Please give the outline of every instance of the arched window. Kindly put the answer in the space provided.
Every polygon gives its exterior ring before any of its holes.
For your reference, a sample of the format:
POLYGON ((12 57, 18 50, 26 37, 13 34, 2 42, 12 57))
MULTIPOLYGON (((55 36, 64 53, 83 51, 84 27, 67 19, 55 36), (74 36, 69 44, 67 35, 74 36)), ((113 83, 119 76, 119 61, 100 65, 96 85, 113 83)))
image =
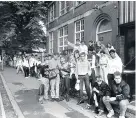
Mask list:
POLYGON ((112 30, 111 21, 107 19, 104 19, 100 21, 97 26, 96 33, 96 41, 100 41, 104 44, 106 45, 109 41, 111 44, 112 34, 112 30))

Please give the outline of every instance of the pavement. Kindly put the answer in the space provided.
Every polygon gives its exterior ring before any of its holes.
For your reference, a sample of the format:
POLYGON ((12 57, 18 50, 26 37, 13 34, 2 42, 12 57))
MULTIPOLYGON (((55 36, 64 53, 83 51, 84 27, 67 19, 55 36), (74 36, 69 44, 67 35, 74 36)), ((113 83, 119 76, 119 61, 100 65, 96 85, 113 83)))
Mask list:
MULTIPOLYGON (((29 79, 24 78, 23 74, 16 74, 16 70, 13 68, 7 67, 9 68, 4 68, 4 71, 1 72, 2 77, 5 82, 6 89, 9 96, 9 98, 12 104, 16 114, 18 115, 18 118, 96 118, 96 114, 95 114, 90 110, 88 110, 84 109, 85 105, 86 104, 79 105, 81 106, 77 105, 76 106, 77 100, 72 98, 71 99, 69 102, 64 101, 66 100, 59 102, 52 102, 48 101, 43 103, 45 104, 40 104, 38 101, 38 90, 40 83, 36 78, 31 78, 33 77, 27 78, 29 79)), ((98 117, 99 118, 106 118, 106 115, 102 115, 104 116, 98 117)), ((6 118, 4 117, 3 117, 1 118, 6 118)), ((7 118, 9 118, 8 116, 7 118)))

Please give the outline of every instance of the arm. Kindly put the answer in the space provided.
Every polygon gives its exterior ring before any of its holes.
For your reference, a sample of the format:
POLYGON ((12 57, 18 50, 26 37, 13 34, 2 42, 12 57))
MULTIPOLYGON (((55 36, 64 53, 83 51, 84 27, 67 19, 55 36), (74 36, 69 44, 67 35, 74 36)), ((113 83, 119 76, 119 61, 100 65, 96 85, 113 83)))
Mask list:
POLYGON ((116 98, 118 100, 128 99, 130 95, 129 96, 130 92, 130 88, 128 84, 124 85, 122 89, 123 89, 122 92, 122 94, 121 95, 117 95, 116 98))

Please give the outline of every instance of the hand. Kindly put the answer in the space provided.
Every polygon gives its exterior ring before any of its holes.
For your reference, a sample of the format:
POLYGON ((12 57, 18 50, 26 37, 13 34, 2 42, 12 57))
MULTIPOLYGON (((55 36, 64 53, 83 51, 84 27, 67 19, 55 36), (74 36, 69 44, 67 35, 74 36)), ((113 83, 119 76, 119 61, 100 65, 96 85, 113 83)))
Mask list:
POLYGON ((93 91, 94 91, 98 93, 99 92, 94 86, 93 91))
POLYGON ((110 101, 115 101, 116 99, 116 97, 112 97, 111 96, 110 101))

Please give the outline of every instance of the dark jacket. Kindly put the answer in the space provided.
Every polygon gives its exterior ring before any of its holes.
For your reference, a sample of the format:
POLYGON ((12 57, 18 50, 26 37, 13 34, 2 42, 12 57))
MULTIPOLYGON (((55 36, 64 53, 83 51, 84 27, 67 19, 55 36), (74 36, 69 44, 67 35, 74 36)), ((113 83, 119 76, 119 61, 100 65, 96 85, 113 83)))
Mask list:
POLYGON ((95 46, 93 45, 89 46, 91 45, 88 46, 88 51, 95 51, 95 46))
POLYGON ((99 94, 97 95, 104 96, 110 96, 111 93, 110 90, 109 86, 103 81, 102 82, 99 86, 97 82, 94 83, 94 87, 98 90, 99 90, 99 94))
POLYGON ((114 80, 112 82, 111 89, 112 95, 114 98, 115 96, 118 101, 125 99, 129 99, 130 97, 130 88, 128 84, 124 81, 122 80, 120 84, 116 84, 114 80))

